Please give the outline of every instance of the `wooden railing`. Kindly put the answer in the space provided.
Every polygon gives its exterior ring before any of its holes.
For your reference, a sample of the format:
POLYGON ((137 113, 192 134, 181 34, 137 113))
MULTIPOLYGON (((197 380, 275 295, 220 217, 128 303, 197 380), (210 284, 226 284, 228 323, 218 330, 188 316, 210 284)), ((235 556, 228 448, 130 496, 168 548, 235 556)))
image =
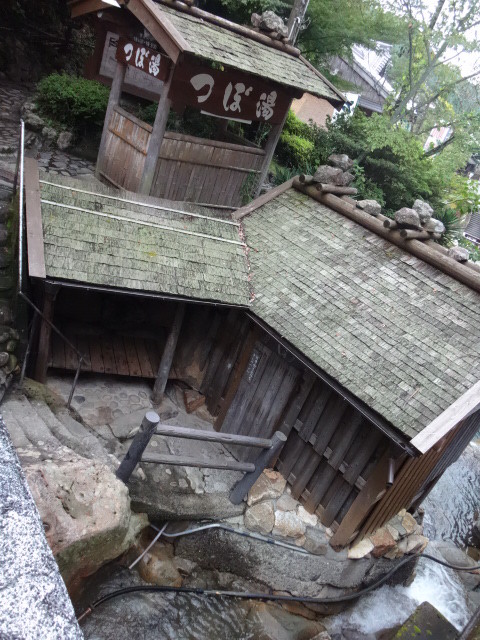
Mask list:
MULTIPOLYGON (((205 139, 172 132, 166 132, 162 143, 154 177, 151 195, 165 199, 194 202, 220 208, 232 209, 241 206, 249 186, 253 186, 260 171, 265 154, 263 150, 254 146, 205 139)), ((113 184, 131 191, 138 191, 147 153, 152 127, 118 106, 113 109, 107 133, 105 153, 99 170, 100 174, 113 184)))
POLYGON ((271 439, 267 439, 208 431, 160 424, 160 417, 153 411, 147 412, 141 425, 116 473, 117 477, 126 484, 139 462, 229 470, 244 472, 244 476, 235 486, 230 495, 230 499, 233 504, 239 504, 267 466, 276 459, 286 440, 286 436, 280 432, 276 432, 271 439), (257 448, 261 450, 254 462, 241 462, 232 459, 228 460, 212 457, 208 459, 177 455, 144 453, 151 439, 155 435, 165 436, 257 448))

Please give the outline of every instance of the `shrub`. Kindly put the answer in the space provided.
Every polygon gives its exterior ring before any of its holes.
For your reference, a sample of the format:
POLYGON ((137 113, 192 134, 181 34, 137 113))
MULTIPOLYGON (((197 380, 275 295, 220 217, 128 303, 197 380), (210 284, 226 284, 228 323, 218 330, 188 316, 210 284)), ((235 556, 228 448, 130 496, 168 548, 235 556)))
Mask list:
POLYGON ((37 93, 36 102, 42 114, 47 117, 70 128, 77 130, 93 125, 102 127, 109 98, 109 89, 98 82, 70 75, 54 73, 41 80, 37 87, 37 93))
POLYGON ((315 148, 314 143, 300 136, 283 131, 278 145, 277 154, 280 162, 286 166, 291 167, 299 167, 303 173, 305 165, 311 165, 315 152, 315 148))

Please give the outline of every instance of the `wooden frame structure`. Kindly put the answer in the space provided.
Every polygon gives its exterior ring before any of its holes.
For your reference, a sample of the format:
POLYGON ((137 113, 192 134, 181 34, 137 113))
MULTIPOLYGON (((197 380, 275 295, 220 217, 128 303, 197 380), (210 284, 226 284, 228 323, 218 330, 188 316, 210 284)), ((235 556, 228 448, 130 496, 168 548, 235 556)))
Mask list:
MULTIPOLYGON (((199 57, 199 49, 188 39, 196 36, 180 32, 176 14, 185 15, 203 25, 212 25, 217 34, 234 38, 233 49, 240 55, 243 40, 290 58, 320 86, 331 102, 337 106, 344 103, 344 97, 291 46, 252 30, 232 23, 180 2, 163 0, 161 5, 148 0, 130 0, 122 10, 107 9, 99 2, 88 0, 72 0, 70 4, 73 18, 102 9, 96 23, 104 23, 98 30, 96 53, 89 66, 90 74, 105 80, 96 71, 105 52, 104 41, 109 28, 116 29, 121 36, 130 35, 128 55, 121 49, 127 41, 120 38, 116 55, 116 63, 97 163, 97 174, 114 185, 170 199, 181 199, 209 204, 215 207, 233 209, 243 204, 246 188, 257 196, 264 182, 292 100, 305 92, 292 82, 272 82, 267 71, 239 72, 231 52, 227 59, 232 62, 220 71, 205 61, 209 54, 199 57), (173 146, 166 135, 167 118, 172 105, 181 111, 187 103, 203 113, 228 120, 247 122, 255 120, 272 124, 263 149, 251 145, 197 140, 185 136, 173 146), (152 128, 126 113, 119 106, 122 89, 132 90, 125 84, 127 71, 133 65, 137 73, 156 73, 156 78, 163 81, 155 121, 152 128), (145 28, 158 47, 157 52, 148 48, 149 41, 140 39, 139 26, 145 28), (183 188, 171 181, 174 172, 183 188), (160 60, 154 68, 148 61, 156 60, 160 60)), ((151 97, 151 93, 140 88, 132 91, 151 97)), ((278 57, 280 66, 286 58, 278 57)))

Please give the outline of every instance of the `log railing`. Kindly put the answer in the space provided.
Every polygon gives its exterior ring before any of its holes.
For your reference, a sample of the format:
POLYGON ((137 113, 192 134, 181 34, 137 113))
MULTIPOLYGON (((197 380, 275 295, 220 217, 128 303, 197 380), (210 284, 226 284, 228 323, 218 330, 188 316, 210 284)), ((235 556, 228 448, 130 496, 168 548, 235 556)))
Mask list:
POLYGON ((233 504, 240 504, 265 468, 276 459, 286 440, 286 436, 280 432, 275 432, 271 439, 258 438, 160 424, 160 417, 153 411, 148 411, 143 420, 139 431, 134 438, 127 452, 116 473, 117 477, 126 484, 139 462, 229 470, 239 471, 245 474, 232 490, 230 498, 233 504), (259 448, 261 451, 254 462, 241 462, 232 459, 228 460, 213 457, 201 458, 179 455, 144 453, 151 439, 155 435, 165 436, 210 442, 259 448))

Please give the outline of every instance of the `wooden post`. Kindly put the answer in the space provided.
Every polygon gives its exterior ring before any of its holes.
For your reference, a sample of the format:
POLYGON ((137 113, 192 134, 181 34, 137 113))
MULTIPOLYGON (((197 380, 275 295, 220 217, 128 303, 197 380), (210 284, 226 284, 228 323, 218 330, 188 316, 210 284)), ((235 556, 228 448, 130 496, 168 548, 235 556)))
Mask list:
POLYGON ((42 311, 45 318, 41 318, 38 346, 38 350, 34 376, 37 381, 43 384, 46 380, 48 365, 48 360, 50 348, 51 330, 51 326, 46 320, 52 322, 54 313, 54 304, 56 296, 58 292, 58 287, 49 286, 46 283, 44 291, 44 298, 42 311))
POLYGON ((163 86, 151 135, 149 141, 148 149, 144 164, 143 173, 140 182, 139 191, 144 194, 149 195, 151 191, 157 163, 166 128, 168 116, 171 106, 171 101, 168 97, 168 95, 175 68, 176 67, 172 64, 169 75, 163 86))
POLYGON ((135 436, 129 448, 116 473, 116 475, 122 482, 127 483, 136 467, 140 461, 145 450, 155 432, 156 428, 160 421, 158 414, 153 411, 148 411, 143 420, 139 431, 135 436))
POLYGON ((247 473, 244 476, 234 487, 230 495, 230 501, 234 504, 240 504, 247 495, 250 490, 263 471, 273 460, 277 458, 287 439, 286 435, 276 430, 272 438, 272 443, 271 447, 262 451, 255 461, 255 471, 247 473))
POLYGON ((174 320, 163 352, 152 395, 152 400, 155 404, 159 404, 162 400, 168 378, 172 363, 175 350, 182 324, 185 311, 185 303, 181 302, 177 307, 174 320))
POLYGON ((120 99, 127 66, 119 62, 117 63, 111 86, 102 134, 96 166, 95 176, 99 180, 103 166, 106 149, 106 143, 111 119, 114 107, 119 104, 120 99))
POLYGON ((263 163, 258 176, 258 183, 254 194, 254 198, 258 197, 262 186, 266 178, 273 156, 290 108, 292 101, 289 104, 281 123, 277 124, 273 124, 265 145, 265 155, 263 163))

